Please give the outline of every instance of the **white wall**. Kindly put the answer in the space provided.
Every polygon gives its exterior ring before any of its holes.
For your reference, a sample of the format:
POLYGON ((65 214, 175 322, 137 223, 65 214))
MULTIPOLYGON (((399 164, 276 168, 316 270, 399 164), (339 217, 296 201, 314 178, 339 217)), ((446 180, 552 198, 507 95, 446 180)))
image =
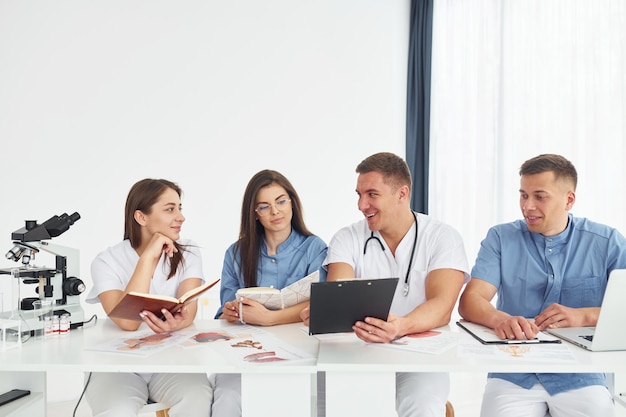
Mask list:
MULTIPOLYGON (((63 234, 50 242, 80 249, 80 276, 91 288, 90 263, 99 251, 122 240, 123 206, 131 184, 145 177, 164 177, 178 182, 184 190, 183 203, 186 220, 182 236, 193 239, 203 247, 205 275, 210 279, 220 275, 224 250, 238 235, 241 198, 248 179, 261 168, 278 169, 291 180, 302 198, 308 227, 328 242, 338 228, 360 218, 356 203, 354 167, 365 157, 380 150, 404 154, 405 96, 410 1, 348 0, 199 1, 109 0, 101 2, 74 0, 17 2, 0 0, 0 194, 2 198, 0 237, 5 239, 2 255, 11 248, 11 233, 23 226, 26 219, 42 222, 57 214, 79 212, 82 218, 63 234)), ((70 382, 50 387, 49 400, 75 398, 80 391, 81 375, 70 382)), ((10 305, 10 279, 0 275, 5 308, 10 305)), ((86 313, 104 316, 100 307, 85 305, 86 313)), ((41 257, 36 264, 52 266, 50 257, 41 257)), ((0 268, 17 266, 1 256, 0 268)), ((214 303, 205 309, 211 317, 218 306, 214 303)))
MULTIPOLYGON (((81 249, 81 278, 90 284, 90 262, 100 250, 122 239, 124 201, 131 184, 144 177, 164 177, 178 182, 184 190, 183 206, 187 219, 182 236, 196 240, 203 248, 206 277, 219 277, 224 250, 236 239, 242 193, 249 178, 261 168, 279 169, 293 182, 303 200, 308 226, 327 241, 338 228, 360 218, 354 193, 356 164, 371 153, 386 150, 404 155, 406 63, 409 1, 346 0, 202 1, 61 1, 0 2, 0 140, 2 145, 0 237, 6 238, 4 254, 11 246, 11 232, 23 226, 26 219, 45 221, 50 216, 78 211, 82 217, 71 229, 51 242, 81 249)), ((10 267, 16 264, 1 258, 0 267, 10 267)))

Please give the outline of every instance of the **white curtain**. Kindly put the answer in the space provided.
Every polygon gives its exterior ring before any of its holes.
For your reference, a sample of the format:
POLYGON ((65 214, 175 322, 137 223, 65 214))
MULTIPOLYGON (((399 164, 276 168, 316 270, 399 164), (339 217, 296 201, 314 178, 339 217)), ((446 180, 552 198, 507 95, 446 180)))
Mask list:
POLYGON ((430 214, 456 227, 463 235, 470 264, 474 262, 480 243, 490 226, 520 218, 519 202, 519 166, 526 160, 541 153, 559 153, 572 161, 578 170, 579 180, 573 214, 613 226, 626 233, 626 0, 436 0, 433 21, 431 124, 430 214))

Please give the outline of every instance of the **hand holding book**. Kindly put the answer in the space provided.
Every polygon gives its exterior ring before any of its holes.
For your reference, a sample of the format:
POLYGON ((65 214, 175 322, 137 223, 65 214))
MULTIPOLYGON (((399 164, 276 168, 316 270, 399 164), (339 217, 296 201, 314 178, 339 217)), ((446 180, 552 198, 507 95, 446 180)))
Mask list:
POLYGON ((240 315, 239 320, 244 324, 243 313, 243 307, 241 301, 242 297, 260 302, 266 308, 270 310, 280 310, 309 300, 310 294, 311 283, 315 282, 319 282, 319 271, 317 270, 280 290, 269 287, 252 287, 239 289, 236 294, 236 300, 240 301, 239 312, 240 315))
POLYGON ((282 309, 309 300, 310 296, 310 288, 312 282, 319 282, 319 271, 317 270, 280 290, 272 287, 252 287, 239 289, 236 293, 236 299, 239 300, 242 296, 259 302, 264 305, 267 309, 274 310, 282 309))
POLYGON ((166 309, 173 314, 180 310, 183 306, 195 300, 203 293, 207 291, 220 281, 219 277, 217 280, 197 287, 190 290, 178 298, 162 295, 130 292, 123 297, 113 310, 109 313, 109 317, 141 321, 140 315, 142 311, 149 311, 158 316, 162 316, 162 310, 166 309))

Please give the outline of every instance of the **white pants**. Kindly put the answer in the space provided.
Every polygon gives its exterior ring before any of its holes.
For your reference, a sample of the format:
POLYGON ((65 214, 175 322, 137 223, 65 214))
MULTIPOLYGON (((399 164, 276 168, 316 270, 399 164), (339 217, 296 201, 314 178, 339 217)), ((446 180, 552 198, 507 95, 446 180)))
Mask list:
POLYGON ((241 402, 241 374, 212 374, 210 377, 211 384, 214 388, 213 395, 212 415, 216 417, 238 417, 242 415, 241 402))
POLYGON ((399 417, 440 417, 445 416, 445 408, 450 389, 450 379, 448 373, 413 373, 396 373, 396 409, 399 417))
MULTIPOLYGON (((399 417, 441 417, 445 416, 445 407, 448 397, 450 389, 450 379, 448 373, 415 373, 396 373, 396 410, 399 417)), ((325 417, 325 374, 320 372, 317 379, 318 391, 317 405, 318 413, 318 417, 325 417)))
POLYGON ((206 374, 176 374, 172 373, 162 374, 110 373, 92 373, 85 394, 94 417, 136 417, 143 406, 147 403, 148 399, 166 404, 170 408, 169 413, 170 417, 210 417, 210 413, 213 393, 206 374))
POLYGON ((481 417, 543 417, 547 416, 556 417, 609 417, 614 416, 614 403, 611 395, 605 386, 596 385, 568 391, 551 396, 539 382, 532 389, 526 389, 510 382, 499 378, 489 378, 485 387, 481 410, 481 417))

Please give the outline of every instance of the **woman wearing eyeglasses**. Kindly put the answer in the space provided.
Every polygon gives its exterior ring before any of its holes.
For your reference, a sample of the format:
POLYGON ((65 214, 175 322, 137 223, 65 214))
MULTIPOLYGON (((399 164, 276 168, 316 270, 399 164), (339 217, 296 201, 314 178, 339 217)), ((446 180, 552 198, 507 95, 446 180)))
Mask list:
MULTIPOLYGON (((262 325, 273 325, 300 322, 300 311, 309 305, 305 302, 279 310, 269 310, 256 301, 243 298, 241 305, 235 296, 237 289, 251 287, 270 287, 281 289, 319 269, 321 282, 325 280, 326 272, 321 266, 327 251, 327 245, 321 238, 311 233, 304 223, 300 198, 290 181, 278 171, 262 170, 251 178, 245 190, 242 205, 239 239, 227 249, 223 264, 220 296, 222 304, 215 317, 232 322, 244 321, 249 324, 262 325)), ((213 376, 215 389, 212 413, 217 416, 241 416, 240 376, 235 374, 218 374, 213 376)))

